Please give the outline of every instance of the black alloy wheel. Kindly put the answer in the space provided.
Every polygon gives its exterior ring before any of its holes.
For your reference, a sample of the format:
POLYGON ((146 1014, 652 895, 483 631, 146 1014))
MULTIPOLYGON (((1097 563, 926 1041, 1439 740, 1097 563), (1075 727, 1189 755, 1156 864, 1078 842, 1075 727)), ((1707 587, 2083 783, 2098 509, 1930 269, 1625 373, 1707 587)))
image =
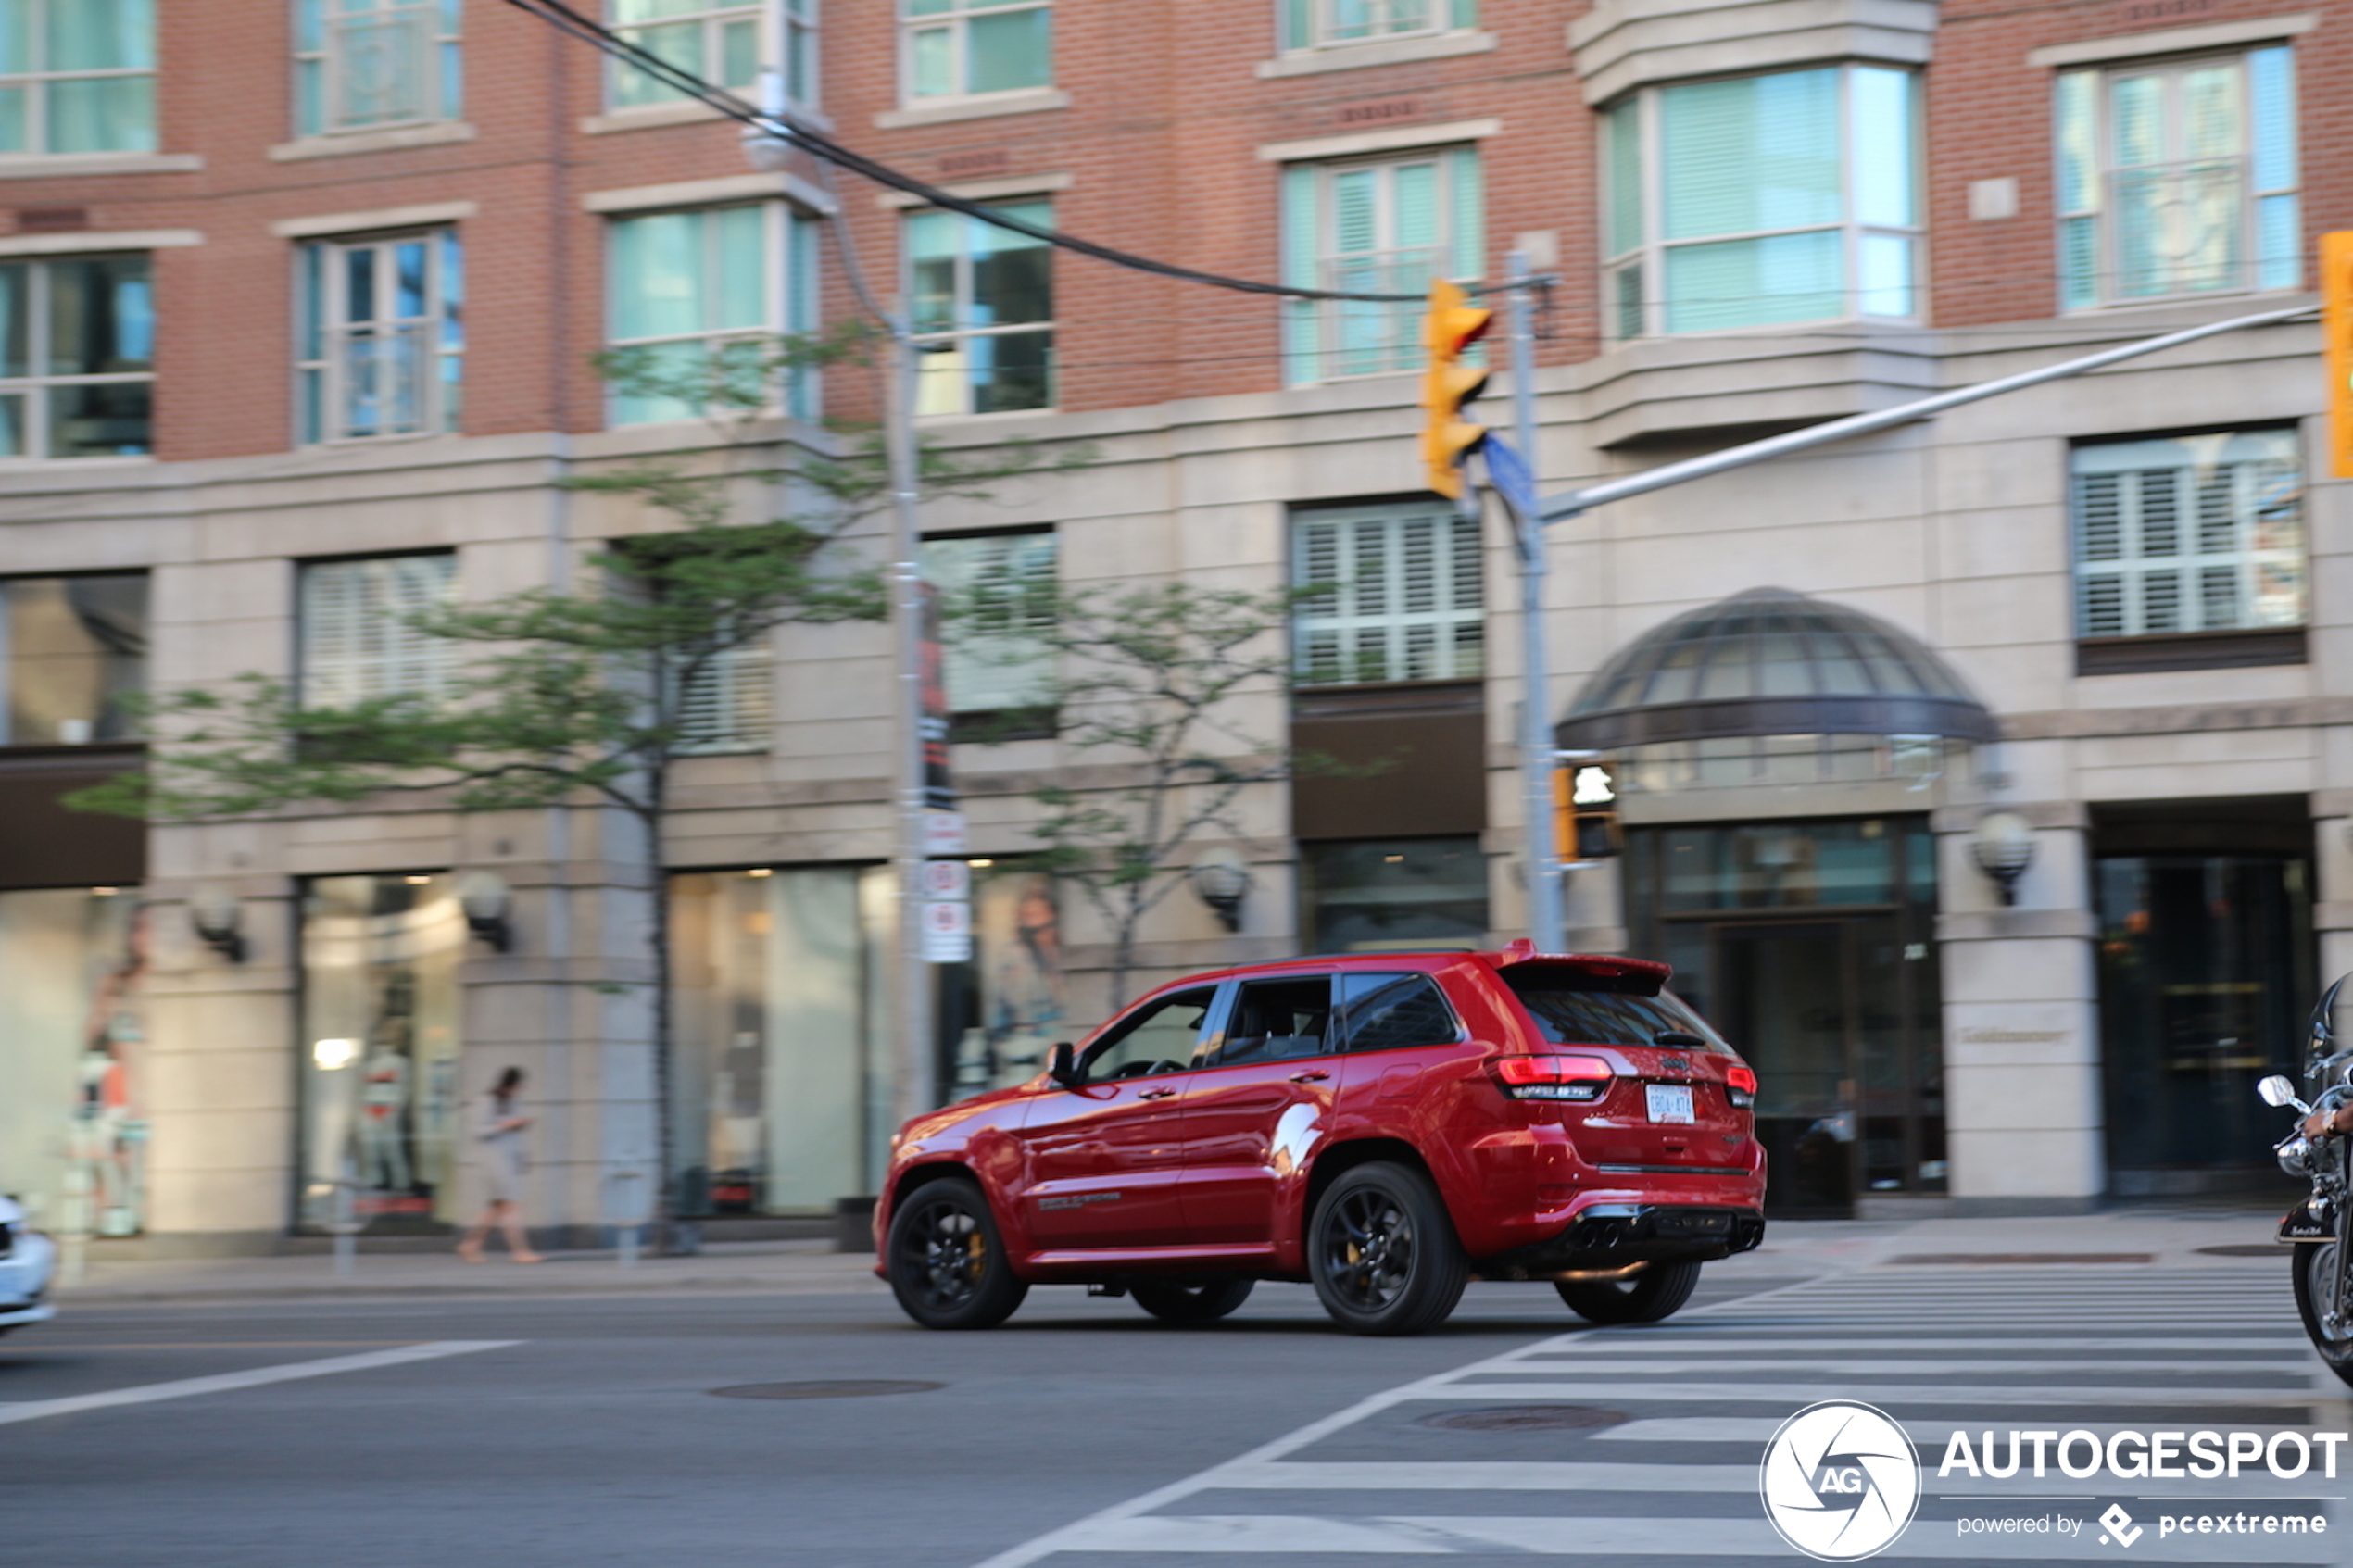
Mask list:
POLYGON ((1130 1293, 1137 1304, 1157 1318, 1173 1323, 1203 1323, 1224 1318, 1240 1307, 1250 1296, 1256 1281, 1249 1278, 1228 1278, 1189 1284, 1166 1281, 1138 1282, 1130 1286, 1130 1293))
POLYGON ((2322 1320, 2336 1304, 2338 1242, 2296 1245, 2294 1251, 2294 1295, 2305 1329, 2324 1363, 2343 1381, 2353 1386, 2353 1302, 2338 1306, 2338 1332, 2333 1336, 2323 1327, 2322 1320))
POLYGON ((928 1182, 904 1198, 892 1217, 886 1244, 889 1282, 900 1305, 918 1324, 934 1329, 975 1329, 997 1326, 1012 1314, 1025 1299, 1028 1286, 1013 1273, 983 1192, 969 1179, 951 1177, 928 1182))
POLYGON ((1579 1315, 1597 1324, 1647 1323, 1663 1321, 1683 1307, 1694 1291, 1703 1266, 1697 1261, 1651 1262, 1639 1273, 1624 1280, 1555 1281, 1555 1289, 1565 1303, 1579 1315))
POLYGON ((1369 1162, 1344 1172, 1322 1196, 1311 1223, 1308 1262, 1315 1288, 1326 1311, 1343 1329, 1362 1335, 1402 1336, 1422 1333, 1444 1321, 1458 1302, 1468 1279, 1468 1263, 1441 1199, 1420 1173, 1392 1162, 1369 1162))

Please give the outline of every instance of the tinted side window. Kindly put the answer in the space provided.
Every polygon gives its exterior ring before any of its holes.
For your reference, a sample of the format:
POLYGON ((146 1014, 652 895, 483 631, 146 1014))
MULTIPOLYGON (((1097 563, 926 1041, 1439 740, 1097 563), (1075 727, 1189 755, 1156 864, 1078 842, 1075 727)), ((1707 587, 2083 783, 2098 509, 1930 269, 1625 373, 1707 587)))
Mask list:
POLYGON ((1353 1052, 1453 1043, 1460 1038, 1460 1026, 1438 985, 1429 975, 1418 973, 1389 974, 1352 973, 1341 976, 1345 1030, 1341 1049, 1353 1052))
POLYGON ((1215 1060, 1215 1066, 1285 1060, 1327 1054, 1332 1047, 1332 981, 1327 975, 1243 982, 1239 987, 1226 1042, 1215 1060))
POLYGON ((1085 1064, 1085 1078, 1091 1082, 1179 1071, 1189 1068, 1203 1025, 1216 995, 1215 986, 1203 986, 1175 993, 1146 1005, 1115 1026, 1111 1035, 1089 1048, 1085 1064))
POLYGON ((1522 1004, 1548 1043, 1651 1047, 1659 1033, 1672 1031, 1698 1036, 1709 1049, 1729 1051, 1730 1047, 1703 1019, 1669 993, 1646 996, 1577 985, 1574 973, 1504 971, 1502 978, 1522 1004))

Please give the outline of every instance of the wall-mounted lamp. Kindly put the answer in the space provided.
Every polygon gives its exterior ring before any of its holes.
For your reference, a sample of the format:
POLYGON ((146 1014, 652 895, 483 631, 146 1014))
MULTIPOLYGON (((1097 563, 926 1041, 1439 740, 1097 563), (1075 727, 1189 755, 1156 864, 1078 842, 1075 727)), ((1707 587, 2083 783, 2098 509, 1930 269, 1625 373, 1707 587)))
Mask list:
POLYGON ((2032 825, 2022 816, 2013 811, 1996 810, 1982 818, 1971 835, 1970 851, 1978 869, 1996 884, 2003 906, 2013 906, 2016 900, 2016 884, 2032 860, 2035 847, 2032 825))
POLYGON ((501 954, 509 951, 513 942, 513 932, 509 918, 512 896, 507 883, 494 872, 476 870, 462 873, 458 880, 459 899, 470 932, 501 954))
POLYGON ((233 963, 242 963, 247 956, 247 944, 241 932, 243 908, 234 890, 217 884, 206 884, 195 889, 189 899, 189 913, 192 924, 200 941, 233 963))
POLYGON ((1247 864, 1231 850, 1210 851, 1195 862, 1189 874, 1195 894, 1215 913, 1227 932, 1238 932, 1240 927, 1240 909, 1252 881, 1247 864))

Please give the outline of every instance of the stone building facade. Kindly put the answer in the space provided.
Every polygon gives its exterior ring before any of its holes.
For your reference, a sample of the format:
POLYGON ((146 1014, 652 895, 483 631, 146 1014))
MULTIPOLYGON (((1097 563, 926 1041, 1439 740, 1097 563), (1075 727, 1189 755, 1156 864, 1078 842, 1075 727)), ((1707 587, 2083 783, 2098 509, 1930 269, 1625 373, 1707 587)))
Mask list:
MULTIPOLYGON (((1500 940, 1521 928, 1513 562, 1499 519, 1465 526, 1420 488, 1414 313, 1254 299, 1059 256, 809 164, 755 173, 730 122, 624 76, 512 6, 210 0, 155 8, 19 0, 40 45, 14 76, 0 252, 0 559, 10 685, 0 856, 4 1183, 101 1232, 248 1246, 307 1225, 347 1160, 389 1227, 441 1225, 473 1199, 469 1118, 500 1067, 531 1073, 536 1219, 590 1228, 663 1179, 692 1211, 801 1215, 868 1189, 889 1129, 879 979, 889 898, 887 637, 875 626, 789 629, 735 671, 711 752, 686 762, 654 888, 623 820, 587 807, 468 818, 410 808, 141 831, 58 810, 57 794, 137 759, 120 693, 262 674, 355 695, 434 676, 391 620, 406 604, 558 583, 646 518, 560 482, 644 455, 709 451, 708 423, 608 395, 588 358, 608 345, 698 345, 850 318, 850 264, 916 311, 926 441, 961 452, 1022 438, 1087 445, 1086 466, 924 509, 935 571, 1340 589, 1297 624, 1301 681, 1236 704, 1239 730, 1394 765, 1387 779, 1260 788, 1230 849, 1252 870, 1237 932, 1179 893, 1144 934, 1150 974, 1341 945, 1500 940), (642 935, 657 896, 677 921, 681 1034, 669 1107, 657 1107, 642 935), (508 950, 469 934, 460 880, 490 871, 511 890, 508 950), (658 1114, 680 1152, 656 1172, 658 1114)), ((1563 732, 1599 676, 1684 616, 1719 641, 1720 689, 1660 685, 1617 754, 1625 854, 1570 873, 1575 943, 1665 953, 1765 1074, 1785 1212, 1930 1204, 2047 1209, 2237 1180, 2266 1152, 2250 1083, 2287 1059, 2316 978, 2353 966, 2353 754, 2344 494, 2325 460, 2315 326, 2262 326, 1584 515, 1553 529, 1548 631, 1563 732), (1775 729, 1764 698, 1861 693, 1916 650, 1986 721, 1970 734, 1775 729), (2007 904, 1970 845, 1996 809, 2031 823, 2032 853, 2007 904)), ((2314 237, 2353 215, 2337 135, 2353 11, 2260 5, 1499 0, 614 4, 612 21, 747 93, 764 61, 837 137, 919 177, 1088 237, 1202 270, 1317 287, 1417 290, 1431 275, 1493 279, 1516 247, 1550 273, 1537 375, 1540 479, 1549 492, 2187 325, 2311 301, 2314 237)), ((946 1081, 999 1081, 1106 1014, 1104 932, 1019 861, 1032 786, 1116 778, 1048 734, 955 748, 982 879, 979 960, 941 977, 946 1081)), ((815 449, 875 407, 870 372, 843 367, 756 433, 815 449)), ((958 707, 1005 709, 1008 676, 968 667, 958 707)))

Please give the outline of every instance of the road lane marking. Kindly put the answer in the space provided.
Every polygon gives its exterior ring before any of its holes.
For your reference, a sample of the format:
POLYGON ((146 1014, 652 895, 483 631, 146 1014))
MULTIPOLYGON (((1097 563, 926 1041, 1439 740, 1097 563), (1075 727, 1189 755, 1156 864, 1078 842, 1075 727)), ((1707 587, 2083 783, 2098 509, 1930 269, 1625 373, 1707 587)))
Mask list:
MULTIPOLYGON (((2216 1386, 2088 1386, 1921 1384, 1863 1382, 1839 1385, 1839 1398, 1883 1406, 1939 1404, 2067 1407, 2096 1405, 2124 1408, 2178 1406, 2309 1407, 2317 1397, 2311 1388, 2270 1387, 2258 1389, 2216 1386)), ((1780 1405, 1793 1411, 1824 1398, 1822 1384, 1709 1385, 1703 1384, 1502 1382, 1450 1383, 1418 1386, 1400 1397, 1420 1400, 1611 1400, 1780 1405)))
POLYGON ((55 1343, 55 1335, 48 1335, 48 1344, 0 1346, 0 1360, 23 1355, 61 1355, 105 1351, 128 1351, 147 1350, 170 1351, 396 1347, 410 1346, 419 1341, 373 1339, 362 1340, 174 1342, 55 1343))
MULTIPOLYGON (((1786 1422, 1787 1417, 1700 1416, 1642 1418, 1580 1434, 1586 1440, 1610 1442, 1716 1443, 1753 1445, 1759 1450, 1786 1422)), ((1932 1460, 1943 1454, 1956 1430, 1966 1434, 1974 1445, 1988 1429, 2007 1430, 2020 1424, 1988 1418, 1972 1421, 1906 1417, 1902 1424, 1916 1446, 1932 1460)), ((2070 1428, 2089 1431, 2104 1441, 2120 1430, 2145 1432, 2157 1424, 2145 1420, 2134 1422, 2070 1421, 2070 1428)), ((2231 1421, 2229 1429, 2253 1432, 2268 1437, 2281 1431, 2309 1431, 2309 1424, 2269 1424, 2231 1421)))
MULTIPOLYGON (((1667 1528, 1653 1514, 1634 1517, 1554 1516, 1519 1517, 1416 1515, 1343 1519, 1304 1515, 1159 1515, 1106 1520, 1073 1527, 1057 1550, 1076 1552, 1275 1556, 1290 1554, 1427 1555, 1506 1553, 1619 1559, 1639 1556, 1723 1556, 1780 1559, 1790 1555, 1765 1520, 1679 1516, 1667 1528)), ((2151 1528, 2133 1554, 2139 1561, 2208 1563, 2336 1564, 2342 1545, 2323 1536, 2159 1536, 2151 1528)), ((1975 1562, 2006 1560, 2046 1561, 2068 1554, 2052 1536, 1960 1535, 1952 1520, 1919 1520, 1906 1533, 1897 1557, 1975 1562)))
POLYGON ((291 1363, 44 1400, 0 1404, 0 1425, 96 1410, 226 1392, 291 1381, 374 1369, 487 1350, 522 1343, 515 1340, 452 1340, 415 1344, 351 1356, 291 1363))

